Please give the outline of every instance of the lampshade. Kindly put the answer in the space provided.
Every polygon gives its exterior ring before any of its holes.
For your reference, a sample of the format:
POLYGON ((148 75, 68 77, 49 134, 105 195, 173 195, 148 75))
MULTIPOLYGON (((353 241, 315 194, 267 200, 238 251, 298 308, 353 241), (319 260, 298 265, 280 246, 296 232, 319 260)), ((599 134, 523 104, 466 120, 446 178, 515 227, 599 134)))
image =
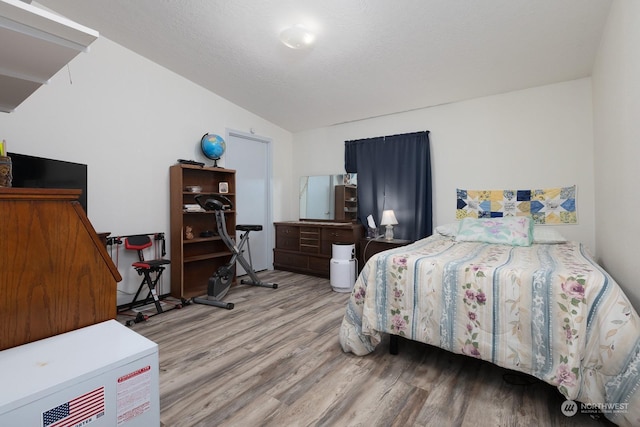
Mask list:
POLYGON ((384 225, 397 225, 398 223, 393 210, 384 210, 382 216, 381 223, 379 224, 384 225))

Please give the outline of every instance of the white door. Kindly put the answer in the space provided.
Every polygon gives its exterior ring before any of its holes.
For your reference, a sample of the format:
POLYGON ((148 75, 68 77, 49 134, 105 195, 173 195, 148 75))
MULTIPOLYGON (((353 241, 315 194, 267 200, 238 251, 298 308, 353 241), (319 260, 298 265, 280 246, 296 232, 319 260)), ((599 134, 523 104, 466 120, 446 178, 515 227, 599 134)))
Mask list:
MULTIPOLYGON (((262 271, 270 268, 273 264, 272 243, 273 227, 271 223, 271 147, 269 139, 227 129, 225 159, 225 167, 236 170, 236 224, 262 225, 263 231, 250 231, 249 238, 252 264, 255 271, 262 271)), ((246 273, 238 263, 237 268, 237 274, 242 275, 246 273)), ((240 241, 240 232, 236 232, 236 242, 240 241)), ((245 247, 245 257, 249 262, 249 254, 245 247)))

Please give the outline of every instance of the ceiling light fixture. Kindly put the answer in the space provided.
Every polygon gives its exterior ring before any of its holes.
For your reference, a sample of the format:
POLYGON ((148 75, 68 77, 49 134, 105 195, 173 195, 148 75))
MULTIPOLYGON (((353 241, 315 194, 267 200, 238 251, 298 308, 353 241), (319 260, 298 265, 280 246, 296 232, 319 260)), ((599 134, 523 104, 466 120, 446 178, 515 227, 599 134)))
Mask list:
POLYGON ((283 30, 280 34, 280 39, 283 44, 292 49, 303 49, 311 46, 315 40, 315 35, 309 30, 301 24, 297 24, 283 30))

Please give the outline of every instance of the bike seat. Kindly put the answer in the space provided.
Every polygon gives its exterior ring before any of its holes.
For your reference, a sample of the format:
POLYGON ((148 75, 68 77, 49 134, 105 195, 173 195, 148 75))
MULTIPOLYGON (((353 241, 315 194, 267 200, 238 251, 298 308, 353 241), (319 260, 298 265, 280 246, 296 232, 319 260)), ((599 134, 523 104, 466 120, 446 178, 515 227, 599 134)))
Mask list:
POLYGON ((236 230, 241 231, 260 231, 263 229, 262 225, 237 225, 236 228, 236 230))

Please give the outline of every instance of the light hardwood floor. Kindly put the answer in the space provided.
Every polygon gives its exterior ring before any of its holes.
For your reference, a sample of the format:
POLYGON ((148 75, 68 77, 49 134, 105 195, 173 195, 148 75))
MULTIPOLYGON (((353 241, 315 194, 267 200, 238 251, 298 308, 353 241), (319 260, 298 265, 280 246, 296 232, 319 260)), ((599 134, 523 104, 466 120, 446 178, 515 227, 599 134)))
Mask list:
POLYGON ((203 305, 191 305, 156 316, 130 328, 159 344, 161 420, 164 426, 515 426, 565 426, 612 425, 582 413, 569 418, 561 414, 560 406, 564 399, 553 387, 529 377, 511 376, 515 373, 478 360, 449 353, 423 344, 400 340, 400 355, 388 354, 388 337, 372 354, 362 357, 343 353, 338 342, 338 332, 349 295, 333 292, 328 280, 285 272, 272 271, 260 273, 263 280, 279 283, 277 290, 242 285, 232 288, 224 299, 236 304, 231 311, 203 305), (518 386, 504 380, 532 380, 530 384, 518 386))

